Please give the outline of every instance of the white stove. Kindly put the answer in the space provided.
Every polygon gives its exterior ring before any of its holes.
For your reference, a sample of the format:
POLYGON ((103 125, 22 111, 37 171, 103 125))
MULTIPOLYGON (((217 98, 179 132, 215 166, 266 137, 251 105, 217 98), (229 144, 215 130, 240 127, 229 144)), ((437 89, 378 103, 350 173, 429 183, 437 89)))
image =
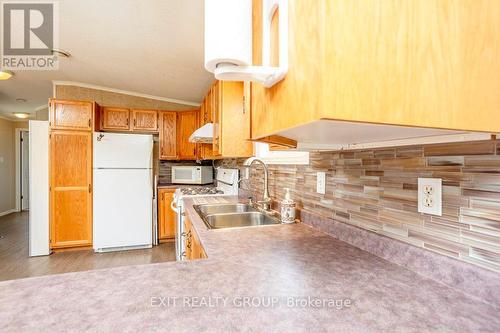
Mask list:
POLYGON ((216 170, 216 186, 203 186, 178 188, 175 192, 171 207, 176 214, 176 259, 180 261, 185 259, 184 246, 184 225, 183 221, 184 217, 184 207, 183 199, 195 197, 200 199, 210 197, 238 195, 239 181, 239 169, 225 169, 221 168, 216 170))

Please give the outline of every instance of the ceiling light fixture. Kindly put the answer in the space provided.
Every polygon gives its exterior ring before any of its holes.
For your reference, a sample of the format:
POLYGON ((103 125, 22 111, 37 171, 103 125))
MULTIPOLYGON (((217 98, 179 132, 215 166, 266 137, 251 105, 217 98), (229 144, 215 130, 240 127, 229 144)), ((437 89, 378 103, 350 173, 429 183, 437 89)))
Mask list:
POLYGON ((7 80, 11 78, 14 74, 13 72, 5 70, 1 70, 0 73, 0 80, 7 80))
POLYGON ((27 100, 23 98, 17 98, 16 101, 20 103, 28 102, 27 101, 27 100))
POLYGON ((18 113, 13 113, 14 116, 21 119, 25 119, 29 117, 31 115, 28 113, 24 112, 20 112, 18 113))
POLYGON ((53 55, 59 56, 64 58, 68 58, 72 56, 71 55, 69 52, 59 49, 52 49, 51 51, 53 55))

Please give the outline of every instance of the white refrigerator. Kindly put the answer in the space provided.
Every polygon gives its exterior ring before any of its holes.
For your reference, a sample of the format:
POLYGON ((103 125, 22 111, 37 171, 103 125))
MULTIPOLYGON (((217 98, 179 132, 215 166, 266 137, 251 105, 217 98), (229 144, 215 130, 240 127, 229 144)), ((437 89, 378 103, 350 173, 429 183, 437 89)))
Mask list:
POLYGON ((93 247, 96 252, 103 252, 143 248, 150 248, 152 244, 153 202, 152 157, 153 139, 150 135, 104 133, 96 132, 94 136, 93 149, 94 153, 93 160, 93 247))

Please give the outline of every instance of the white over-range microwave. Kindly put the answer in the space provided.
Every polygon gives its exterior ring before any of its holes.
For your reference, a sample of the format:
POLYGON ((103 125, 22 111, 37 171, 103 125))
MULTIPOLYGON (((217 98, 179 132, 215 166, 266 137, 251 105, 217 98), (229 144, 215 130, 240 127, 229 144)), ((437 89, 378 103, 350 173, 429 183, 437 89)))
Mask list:
POLYGON ((213 168, 210 166, 172 166, 172 183, 177 184, 199 184, 197 185, 213 183, 213 168))

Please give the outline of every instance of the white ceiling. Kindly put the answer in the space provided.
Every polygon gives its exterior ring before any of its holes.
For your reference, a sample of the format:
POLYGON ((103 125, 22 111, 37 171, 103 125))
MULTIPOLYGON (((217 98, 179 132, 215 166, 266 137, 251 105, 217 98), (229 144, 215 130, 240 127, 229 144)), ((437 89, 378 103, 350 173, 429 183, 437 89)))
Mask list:
POLYGON ((204 69, 204 45, 203 0, 65 0, 60 2, 60 48, 71 53, 72 58, 60 60, 58 71, 17 71, 12 79, 0 82, 0 115, 10 115, 14 112, 34 112, 35 108, 46 104, 48 98, 52 96, 52 80, 73 81, 166 98, 178 99, 188 102, 200 102, 214 77, 204 69), (28 101, 24 103, 16 102, 16 98, 23 98, 28 101))

